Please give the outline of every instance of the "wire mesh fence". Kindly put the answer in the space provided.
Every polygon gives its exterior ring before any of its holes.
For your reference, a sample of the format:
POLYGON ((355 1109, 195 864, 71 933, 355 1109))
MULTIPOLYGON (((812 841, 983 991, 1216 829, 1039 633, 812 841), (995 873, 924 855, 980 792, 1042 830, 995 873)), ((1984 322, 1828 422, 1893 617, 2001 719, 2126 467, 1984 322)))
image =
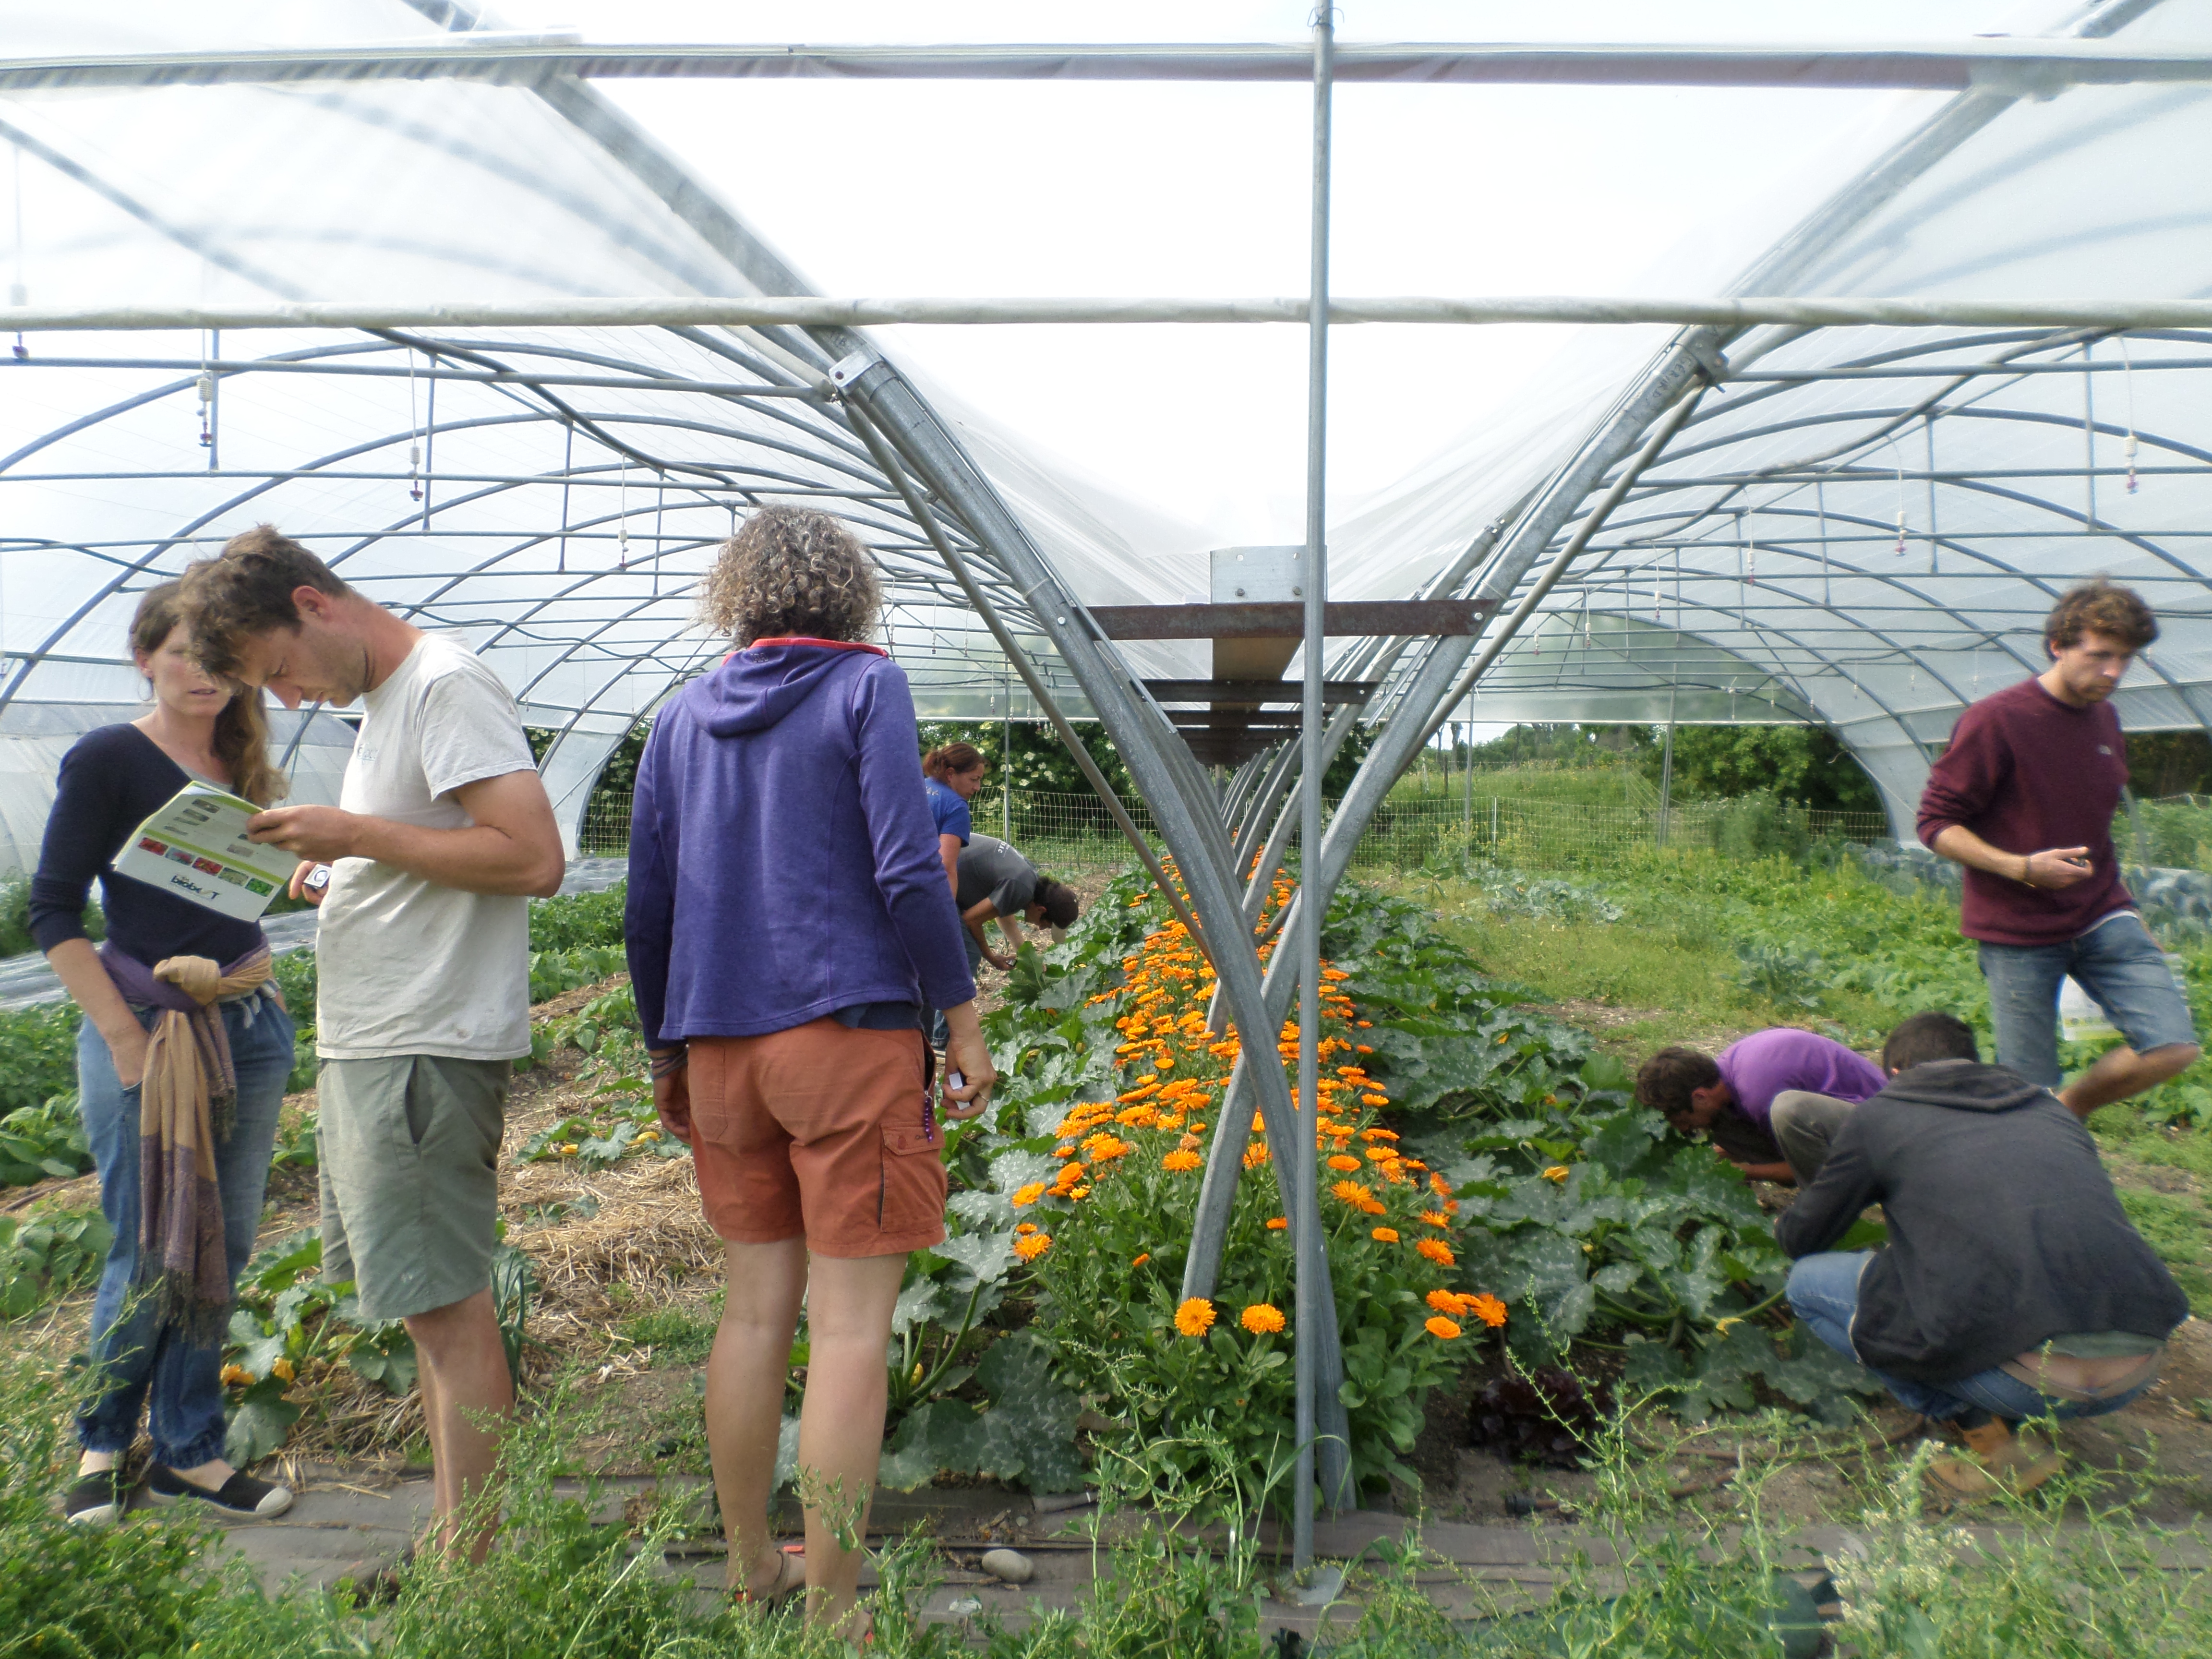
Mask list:
MULTIPOLYGON (((1353 854, 1355 868, 1410 870, 1437 860, 1453 863, 1471 856, 1530 869, 1593 867, 1617 860, 1633 848, 1667 846, 1748 857, 1802 851, 1817 839, 1868 841, 1887 836, 1887 822, 1879 814, 1811 811, 1767 799, 1685 805, 1603 805, 1462 793, 1449 795, 1395 794, 1380 807, 1353 854)), ((1125 867, 1133 855, 1103 803, 1091 794, 1015 792, 980 794, 970 805, 975 830, 1011 841, 1042 871, 1060 876, 1108 874, 1125 867)), ((629 795, 609 792, 592 799, 580 848, 586 854, 617 854, 626 849, 629 812, 629 795)), ((1127 810, 1140 830, 1158 847, 1158 830, 1141 801, 1130 800, 1127 810)), ((1323 814, 1332 817, 1339 803, 1328 801, 1323 814)))

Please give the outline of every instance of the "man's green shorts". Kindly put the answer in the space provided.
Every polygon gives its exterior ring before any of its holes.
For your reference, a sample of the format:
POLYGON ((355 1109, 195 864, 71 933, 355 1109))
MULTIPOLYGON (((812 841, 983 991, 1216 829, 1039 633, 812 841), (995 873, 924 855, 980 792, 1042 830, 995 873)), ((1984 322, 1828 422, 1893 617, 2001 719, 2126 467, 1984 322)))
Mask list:
POLYGON ((354 1281, 362 1317, 380 1321, 423 1314, 464 1300, 489 1287, 497 1216, 497 1166, 512 1062, 422 1055, 323 1061, 319 1073, 319 1150, 324 1282, 354 1281))

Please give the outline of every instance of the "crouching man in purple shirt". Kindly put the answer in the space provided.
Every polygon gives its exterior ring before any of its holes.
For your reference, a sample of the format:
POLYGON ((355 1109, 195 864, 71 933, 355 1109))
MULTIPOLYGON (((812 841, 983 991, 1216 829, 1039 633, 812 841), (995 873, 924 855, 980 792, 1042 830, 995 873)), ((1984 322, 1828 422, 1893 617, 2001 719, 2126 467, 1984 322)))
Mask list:
POLYGON ((1808 1184, 1819 1175, 1834 1137, 1856 1105, 1880 1091, 1886 1080, 1876 1065, 1840 1043, 1813 1031, 1784 1027, 1757 1032, 1727 1048, 1716 1059, 1692 1048, 1669 1046, 1648 1059, 1637 1075, 1635 1092, 1638 1103, 1661 1111, 1679 1133, 1705 1130, 1718 1151, 1752 1179, 1808 1184))

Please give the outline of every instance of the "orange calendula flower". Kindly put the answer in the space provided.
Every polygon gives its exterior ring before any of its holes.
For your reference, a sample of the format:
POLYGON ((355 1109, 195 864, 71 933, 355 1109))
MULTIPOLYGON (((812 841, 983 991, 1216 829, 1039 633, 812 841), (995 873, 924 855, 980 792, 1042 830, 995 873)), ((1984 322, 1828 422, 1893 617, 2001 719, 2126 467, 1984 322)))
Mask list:
POLYGON ((1431 1175, 1429 1184, 1432 1191, 1440 1196, 1449 1198, 1451 1194, 1451 1188, 1449 1183, 1439 1171, 1431 1175))
POLYGON ((1131 1264, 1133 1268, 1140 1267, 1151 1260, 1151 1254, 1147 1252, 1138 1255, 1133 1258, 1131 1264))
POLYGON ((1387 1227, 1378 1227, 1371 1230, 1370 1237, 1379 1242, 1393 1244, 1401 1242, 1401 1236, 1396 1230, 1387 1227))
POLYGON ((1265 1142, 1256 1140, 1249 1145, 1242 1158, 1243 1167, 1249 1169, 1257 1168, 1269 1162, 1271 1155, 1265 1142))
POLYGON ((1203 1159, 1198 1152, 1193 1151, 1177 1150, 1168 1153, 1162 1158, 1162 1168, 1172 1172, 1186 1172, 1196 1170, 1202 1166, 1203 1159))
POLYGON ((1049 1235, 1040 1232, 1018 1240, 1014 1247, 1015 1255, 1024 1261, 1033 1261, 1050 1247, 1052 1241, 1049 1235))
POLYGON ((1072 1200, 1079 1201, 1085 1200, 1091 1194, 1091 1188, 1088 1185, 1078 1185, 1071 1189, 1066 1195, 1072 1200))
POLYGON ((1094 1164, 1109 1162, 1125 1155, 1133 1149, 1131 1144, 1110 1134, 1103 1133, 1088 1138, 1083 1144, 1084 1151, 1094 1164))
POLYGON ((1279 1334, 1285 1328, 1286 1321, 1281 1311, 1272 1304, 1263 1303, 1248 1306, 1241 1314, 1240 1322, 1246 1330, 1255 1334, 1279 1334))
POLYGON ((1424 1238, 1417 1241, 1414 1248, 1421 1255, 1441 1267, 1449 1267, 1455 1264, 1455 1255, 1449 1247, 1440 1241, 1431 1238, 1424 1238))
POLYGON ((1018 1224, 1015 1231, 1018 1235, 1025 1236, 1040 1231, 1036 1224, 1025 1222, 1018 1224))
MULTIPOLYGON (((1365 1019, 1359 1019, 1354 1023, 1358 1028, 1364 1029, 1371 1028, 1372 1022, 1365 1019)), ((1371 1050, 1363 1049, 1362 1052, 1371 1052, 1371 1050)))
POLYGON ((1191 1297, 1178 1305, 1175 1316, 1175 1325, 1180 1334, 1192 1338, 1203 1337, 1216 1322, 1216 1311, 1211 1301, 1203 1297, 1191 1297))
POLYGON ((1356 1206, 1372 1197, 1370 1190, 1358 1183, 1348 1181, 1340 1181, 1334 1183, 1330 1189, 1332 1194, 1340 1201, 1356 1206))
POLYGON ((1010 1198, 1011 1204, 1016 1207, 1024 1207, 1039 1200, 1048 1191, 1047 1183, 1038 1182, 1026 1184, 1016 1189, 1010 1198))
POLYGON ((1438 1210, 1422 1212, 1419 1218, 1426 1224, 1440 1228, 1447 1228, 1450 1224, 1450 1218, 1444 1212, 1438 1210))
POLYGON ((1340 1153, 1327 1159, 1328 1168, 1346 1173, 1357 1172, 1362 1168, 1361 1159, 1340 1153))
POLYGON ((1363 1103, 1371 1107, 1381 1107, 1389 1104, 1388 1096, 1378 1093, 1364 1093, 1359 1097, 1363 1103))
POLYGON ((1570 1167, 1564 1165, 1553 1165, 1542 1170, 1542 1177, 1555 1183, 1566 1182, 1571 1173, 1570 1167))
POLYGON ((1269 1218, 1265 1224, 1267 1231, 1286 1231, 1288 1226, 1287 1219, 1284 1216, 1269 1218))
POLYGON ((1447 1289, 1436 1289, 1427 1292, 1425 1302, 1433 1310, 1444 1315, 1457 1315, 1473 1311, 1468 1304, 1474 1299, 1447 1289))
POLYGON ((1502 1327, 1507 1322, 1508 1310, 1505 1304, 1496 1297, 1485 1293, 1464 1297, 1465 1310, 1480 1319, 1486 1326, 1494 1328, 1502 1327))
POLYGON ((1432 1335, 1441 1340, 1449 1340, 1459 1338, 1462 1334, 1462 1328, 1455 1321, 1437 1315, 1425 1322, 1425 1328, 1432 1335))

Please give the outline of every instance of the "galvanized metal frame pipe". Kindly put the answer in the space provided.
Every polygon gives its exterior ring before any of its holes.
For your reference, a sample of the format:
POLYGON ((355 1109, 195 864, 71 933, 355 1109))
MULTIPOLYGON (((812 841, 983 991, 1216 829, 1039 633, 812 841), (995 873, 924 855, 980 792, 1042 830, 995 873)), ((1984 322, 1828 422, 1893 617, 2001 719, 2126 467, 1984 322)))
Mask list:
MULTIPOLYGON (((1194 944, 1211 965, 1213 956, 1198 922, 1110 785, 969 568, 968 561, 945 534, 926 502, 915 490, 887 441, 856 402, 848 402, 847 417, 949 568, 1024 685, 1146 869, 1170 909, 1189 932, 1194 944)), ((1011 784, 1005 792, 1010 810, 1011 784)))
MULTIPOLYGON (((665 78, 1023 79, 1209 82, 1306 81, 1310 54, 1296 46, 1266 44, 1019 44, 975 46, 585 43, 568 34, 464 29, 450 42, 368 43, 322 46, 52 56, 0 60, 0 91, 446 79, 527 86, 564 80, 665 78)), ((1339 78, 1359 82, 1965 89, 1996 85, 2045 97, 2072 85, 2203 81, 2212 76, 2212 57, 2198 45, 2108 45, 2077 39, 2033 37, 1950 42, 1715 43, 1354 43, 1342 46, 1339 78)))
MULTIPOLYGON (((1107 727, 1167 841, 1199 917, 1237 915, 1239 896, 1212 792, 1172 729, 1077 600, 1029 541, 1026 532, 922 400, 889 362, 878 359, 839 381, 848 402, 859 404, 931 492, 951 508, 1018 591, 1030 594, 1036 619, 1107 727)), ((1321 1316, 1314 1333, 1317 1445, 1322 1488, 1333 1496, 1349 1493, 1348 1422, 1341 1400, 1342 1357, 1325 1253, 1316 1288, 1321 1316)), ((1271 1051, 1280 1019, 1268 1020, 1258 958, 1247 933, 1215 928, 1216 969, 1244 1044, 1271 1051)), ((1291 1149, 1300 1134, 1311 1142, 1311 1125, 1297 1121, 1287 1080, 1279 1067, 1261 1067, 1257 1073, 1260 1111, 1285 1206, 1295 1201, 1291 1149)), ((1234 1134, 1234 1120, 1222 1115, 1216 1133, 1234 1134)))
MULTIPOLYGON (((436 302, 360 300, 271 301, 257 304, 8 307, 6 327, 21 332, 513 327, 725 327, 844 330, 878 325, 1306 324, 1309 307, 1305 298, 1107 297, 870 298, 764 294, 752 296, 658 295, 436 302)), ((1760 325, 2135 329, 2212 327, 2212 299, 2171 298, 2114 301, 1996 298, 1446 296, 1334 298, 1328 303, 1330 325, 1657 324, 1741 330, 1760 325)))
MULTIPOLYGON (((1327 569, 1326 487, 1333 27, 1333 8, 1324 0, 1313 16, 1313 91, 1304 580, 1304 694, 1301 709, 1302 843, 1309 857, 1320 842, 1327 569)), ((1316 907, 1307 906, 1292 944, 1301 983, 1297 1049, 1297 1124, 1292 1147, 1297 1194, 1291 1217, 1296 1267, 1296 1459, 1293 1491, 1293 1567, 1309 1567, 1313 1558, 1316 1418, 1313 1334, 1323 1316, 1317 1298, 1326 1279, 1317 1188, 1320 930, 1316 907)), ((1224 1112, 1223 1123, 1234 1125, 1234 1114, 1224 1112)), ((1217 1129, 1215 1149, 1227 1138, 1217 1129)), ((1249 1036, 1239 1054, 1253 1047, 1249 1036)))

